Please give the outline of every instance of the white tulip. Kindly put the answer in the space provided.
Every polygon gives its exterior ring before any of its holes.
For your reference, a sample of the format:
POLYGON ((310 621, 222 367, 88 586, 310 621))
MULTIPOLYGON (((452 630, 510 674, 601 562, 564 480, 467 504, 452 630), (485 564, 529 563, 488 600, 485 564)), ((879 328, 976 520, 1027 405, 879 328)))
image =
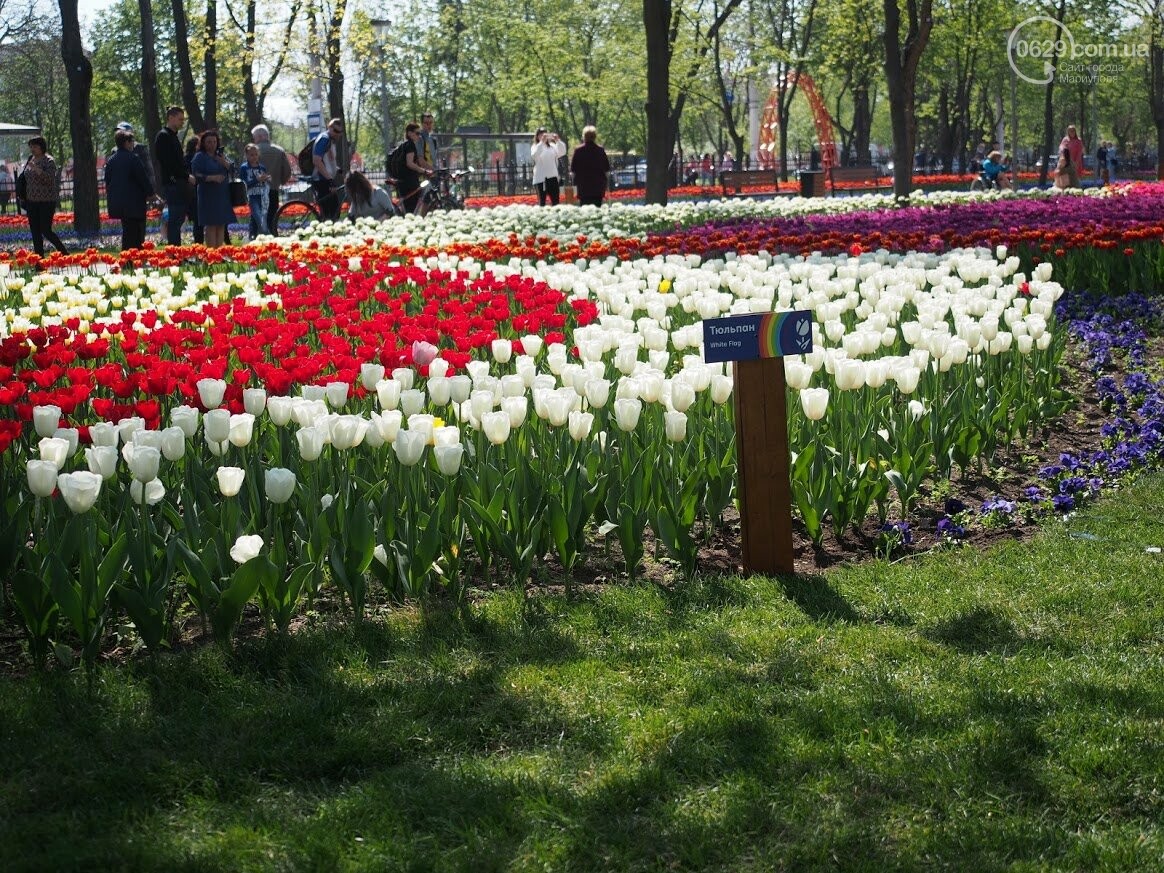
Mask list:
POLYGON ((124 419, 117 424, 119 430, 121 442, 126 443, 131 441, 135 433, 145 428, 145 422, 143 418, 137 416, 124 419))
POLYGON ((809 420, 819 420, 823 418, 827 409, 829 398, 829 391, 825 388, 807 388, 800 392, 801 407, 809 420))
POLYGON ((265 389, 261 388, 248 388, 243 390, 243 402, 245 412, 250 414, 256 417, 262 414, 266 407, 267 401, 267 393, 265 389))
POLYGON ((323 450, 324 440, 322 431, 318 427, 310 426, 301 429, 295 432, 301 459, 308 462, 313 462, 319 458, 323 450))
POLYGON ((63 468, 69 456, 69 441, 62 438, 48 437, 40 440, 38 446, 40 458, 53 463, 58 471, 63 468))
POLYGON ((409 416, 420 413, 424 405, 424 393, 417 389, 407 389, 400 392, 400 407, 406 416, 409 416))
POLYGON ((614 405, 616 421, 619 428, 626 432, 633 431, 637 426, 642 409, 642 402, 637 399, 623 398, 625 399, 616 399, 614 405))
POLYGON ((275 426, 280 427, 286 426, 291 419, 293 407, 293 398, 286 396, 274 396, 268 398, 266 402, 266 411, 271 421, 275 426))
POLYGON ((163 441, 161 432, 156 430, 141 430, 134 433, 130 442, 135 446, 144 446, 153 448, 160 451, 163 441))
POLYGON ((712 375, 710 385, 710 391, 713 402, 717 404, 723 404, 730 398, 733 387, 733 377, 724 375, 712 375))
POLYGON ((431 442, 433 446, 449 446, 459 444, 461 440, 460 428, 456 426, 441 426, 432 428, 431 442))
POLYGON ((196 385, 202 406, 208 410, 218 408, 222 403, 227 385, 224 380, 211 378, 199 379, 196 385))
POLYGON ((166 490, 162 482, 158 479, 151 480, 143 484, 140 480, 135 479, 130 482, 129 492, 133 503, 140 506, 143 502, 152 507, 165 498, 166 490))
POLYGON ((225 409, 212 409, 204 415, 203 420, 205 437, 208 441, 217 442, 224 442, 229 439, 231 430, 231 413, 225 409))
POLYGON ((539 336, 530 334, 522 337, 520 340, 524 353, 532 357, 536 357, 543 347, 543 339, 539 336))
POLYGON ((449 378, 451 401, 458 404, 464 403, 470 396, 472 388, 472 380, 467 376, 462 374, 449 378))
POLYGON ((491 350, 494 360, 499 363, 504 364, 509 362, 513 353, 513 347, 511 341, 504 339, 496 339, 491 342, 491 350))
POLYGON ((230 415, 228 429, 228 439, 233 446, 241 448, 249 445, 253 438, 253 430, 255 418, 253 414, 244 412, 240 414, 230 415))
POLYGON ((389 380, 382 380, 376 384, 376 389, 378 402, 381 408, 385 410, 395 410, 399 404, 400 396, 403 387, 401 383, 393 379, 389 380))
POLYGON ((393 447, 399 462, 405 466, 413 466, 421 460, 427 440, 424 434, 409 430, 400 430, 396 436, 393 447))
POLYGON ((186 445, 186 438, 182 429, 177 426, 171 426, 160 431, 161 437, 161 450, 164 457, 171 462, 179 460, 184 456, 186 445))
POLYGON ((123 455, 134 479, 140 482, 150 482, 157 478, 160 466, 161 455, 160 450, 152 446, 129 443, 123 449, 123 455))
POLYGON ((57 479, 57 486, 68 508, 75 514, 83 513, 93 508, 100 493, 102 481, 102 476, 96 473, 88 471, 78 471, 76 472, 60 474, 57 479))
POLYGON ((448 376, 450 365, 445 359, 437 357, 433 359, 428 366, 428 376, 430 379, 437 378, 444 378, 448 376))
POLYGON ((694 387, 687 382, 681 379, 674 379, 670 381, 671 395, 671 405, 676 412, 681 413, 685 413, 694 404, 696 397, 694 387))
MULTIPOLYGON (((400 367, 392 370, 391 376, 392 380, 397 382, 401 385, 401 390, 407 390, 413 387, 415 375, 414 371, 410 368, 400 367)), ((435 347, 432 347, 434 352, 435 357, 435 347)), ((414 348, 418 345, 414 342, 414 348)))
POLYGON ((272 468, 265 471, 264 478, 264 491, 268 500, 273 503, 278 504, 286 503, 293 495, 297 482, 295 474, 290 470, 283 468, 272 468))
POLYGON ((386 568, 388 565, 388 557, 386 549, 383 544, 376 544, 373 551, 373 558, 386 568))
POLYGON ((801 390, 810 386, 813 373, 812 368, 808 365, 798 361, 791 357, 784 357, 785 380, 788 387, 795 390, 801 390))
POLYGON ((373 425, 378 431, 383 441, 390 443, 394 442, 401 425, 403 415, 400 410, 390 410, 380 414, 372 413, 371 416, 373 425))
POLYGON ((347 383, 341 382, 329 382, 325 387, 325 400, 332 409, 338 409, 344 406, 348 400, 349 392, 349 387, 347 383))
POLYGON ((26 465, 26 472, 28 484, 31 492, 37 497, 50 497, 53 493, 57 486, 58 466, 50 460, 38 459, 30 459, 26 465))
POLYGON ((451 398, 451 388, 450 381, 446 376, 434 377, 430 375, 426 386, 431 402, 435 405, 442 406, 448 404, 451 398))
POLYGON ((217 485, 223 497, 234 497, 239 493, 245 478, 245 470, 239 467, 223 466, 216 471, 217 485))
MULTIPOLYGON (((116 448, 120 438, 120 431, 114 424, 107 422, 99 422, 89 426, 90 442, 95 446, 104 446, 116 448)), ((171 413, 171 420, 176 424, 175 415, 179 410, 192 408, 188 407, 179 407, 171 413)), ((195 409, 195 430, 197 426, 197 412, 195 409)))
POLYGON ((53 437, 58 428, 62 413, 61 407, 54 405, 38 405, 33 408, 33 419, 34 429, 40 438, 53 437))
POLYGON ((340 415, 332 422, 331 431, 331 440, 333 447, 339 450, 347 450, 357 447, 363 442, 369 426, 369 421, 358 415, 340 415))
POLYGON ((117 450, 111 446, 92 446, 85 449, 86 462, 90 472, 101 475, 103 479, 111 479, 116 476, 118 455, 117 450))
POLYGON ((903 366, 895 369, 891 374, 897 386, 899 392, 906 395, 912 394, 916 390, 921 373, 919 367, 909 366, 903 366))
POLYGON ((569 432, 572 438, 576 441, 583 441, 589 436, 593 426, 594 416, 592 413, 579 411, 571 411, 568 417, 569 432))
POLYGON ((438 469, 443 475, 450 476, 456 475, 460 468, 465 447, 459 443, 454 445, 438 445, 434 447, 434 454, 438 469))
POLYGON ((592 408, 603 408, 608 403, 611 386, 611 381, 604 379, 589 379, 585 382, 584 391, 587 402, 592 408))
POLYGON ((432 445, 433 441, 433 436, 436 425, 436 416, 426 413, 417 413, 407 418, 407 429, 419 432, 424 436, 426 444, 432 445))
POLYGON ((501 408, 502 412, 509 416, 510 423, 512 428, 520 428, 525 421, 528 414, 528 397, 523 396, 506 397, 501 400, 501 408))
POLYGON ((361 383, 365 390, 370 392, 376 390, 379 382, 384 379, 385 369, 382 365, 372 362, 361 363, 360 372, 360 377, 361 383))
POLYGON ((230 551, 231 558, 239 564, 243 564, 259 555, 264 545, 264 539, 259 535, 243 535, 238 537, 230 551))
POLYGON ((503 411, 492 411, 484 414, 481 418, 481 428, 492 445, 502 445, 508 440, 511 430, 511 422, 508 414, 503 411))
POLYGON ((679 442, 686 439, 687 422, 687 415, 683 412, 675 411, 677 412, 666 412, 664 415, 665 433, 668 440, 675 442, 679 442))

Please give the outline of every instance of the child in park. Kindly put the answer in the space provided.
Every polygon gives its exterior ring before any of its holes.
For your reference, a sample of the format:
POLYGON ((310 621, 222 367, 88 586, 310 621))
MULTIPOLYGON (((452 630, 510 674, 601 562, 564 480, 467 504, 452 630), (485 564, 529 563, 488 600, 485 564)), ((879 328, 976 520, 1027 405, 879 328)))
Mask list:
POLYGON ((266 219, 269 201, 269 185, 270 175, 265 167, 259 161, 259 150, 257 144, 251 143, 244 148, 245 162, 240 169, 240 177, 246 186, 250 215, 250 236, 252 240, 269 232, 266 223, 266 219))

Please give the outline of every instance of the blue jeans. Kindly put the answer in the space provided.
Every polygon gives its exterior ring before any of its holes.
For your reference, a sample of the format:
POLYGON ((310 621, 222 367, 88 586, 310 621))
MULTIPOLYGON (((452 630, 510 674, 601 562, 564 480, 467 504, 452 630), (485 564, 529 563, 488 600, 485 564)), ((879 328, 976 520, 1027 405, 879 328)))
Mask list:
POLYGON ((248 196, 248 200, 250 211, 250 238, 253 239, 268 232, 267 224, 266 205, 263 201, 264 199, 261 194, 252 194, 248 196))
POLYGON ((166 227, 167 245, 180 245, 182 241, 181 236, 182 226, 190 210, 190 205, 187 198, 189 186, 182 184, 169 184, 164 186, 163 195, 166 201, 168 213, 166 227))

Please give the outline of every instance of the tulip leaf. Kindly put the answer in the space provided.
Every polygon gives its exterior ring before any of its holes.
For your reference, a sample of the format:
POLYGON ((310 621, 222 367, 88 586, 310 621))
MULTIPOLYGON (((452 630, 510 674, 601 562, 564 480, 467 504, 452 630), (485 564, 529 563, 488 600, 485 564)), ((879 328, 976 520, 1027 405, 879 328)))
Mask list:
POLYGON ((266 556, 259 556, 239 565, 233 573, 229 583, 223 590, 211 617, 215 637, 220 642, 227 642, 241 617, 244 607, 256 594, 266 575, 278 573, 276 569, 266 556))
POLYGON ((31 652, 38 667, 43 666, 44 658, 47 653, 47 641, 56 623, 58 605, 54 599, 44 578, 27 570, 19 570, 10 577, 12 600, 24 621, 25 627, 29 635, 31 652))
POLYGON ((82 639, 86 636, 84 610, 81 600, 81 593, 71 573, 58 554, 54 552, 44 561, 50 590, 60 609, 61 613, 82 639))

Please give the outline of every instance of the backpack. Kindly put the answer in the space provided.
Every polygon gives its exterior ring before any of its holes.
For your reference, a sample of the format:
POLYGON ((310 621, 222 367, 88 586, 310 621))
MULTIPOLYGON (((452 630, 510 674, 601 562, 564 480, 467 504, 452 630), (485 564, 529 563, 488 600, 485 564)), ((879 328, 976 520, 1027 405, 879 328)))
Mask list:
POLYGON ((400 141, 389 155, 387 161, 387 171, 390 176, 396 179, 400 179, 407 170, 405 154, 405 149, 408 139, 400 141))
POLYGON ((298 152, 297 159, 298 170, 301 175, 311 175, 314 171, 314 162, 313 158, 314 138, 298 152))

